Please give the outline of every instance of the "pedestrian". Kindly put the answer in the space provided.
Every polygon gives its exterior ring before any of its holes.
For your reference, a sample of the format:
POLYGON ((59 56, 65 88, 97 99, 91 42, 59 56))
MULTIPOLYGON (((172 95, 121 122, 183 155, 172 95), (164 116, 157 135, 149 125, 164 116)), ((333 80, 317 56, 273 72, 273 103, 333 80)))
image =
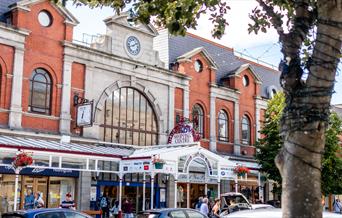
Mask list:
POLYGON ((203 197, 199 197, 197 203, 196 201, 195 208, 196 210, 200 210, 203 199, 203 197))
POLYGON ((212 213, 213 217, 218 217, 216 218, 220 217, 220 199, 218 198, 216 199, 215 200, 215 204, 212 210, 212 213))
POLYGON ((35 195, 34 204, 34 208, 43 208, 45 205, 44 200, 42 198, 42 194, 38 192, 36 192, 35 195))
POLYGON ((133 207, 129 200, 130 199, 125 199, 125 200, 122 206, 122 211, 124 214, 124 218, 133 218, 133 207))
POLYGON ((119 202, 120 201, 116 200, 113 205, 113 206, 110 211, 114 217, 114 218, 118 218, 119 210, 119 202))
POLYGON ((201 204, 200 208, 200 212, 206 215, 207 216, 209 215, 208 200, 208 198, 204 198, 201 204))
POLYGON ((335 199, 333 205, 333 209, 335 213, 342 213, 342 205, 339 199, 335 199))
POLYGON ((33 194, 31 189, 28 189, 27 192, 27 194, 24 199, 24 208, 25 210, 32 209, 34 208, 34 204, 35 198, 33 194))
POLYGON ((75 203, 72 199, 72 197, 71 193, 67 193, 66 196, 65 200, 60 204, 60 208, 62 208, 76 210, 75 203))
POLYGON ((108 196, 108 191, 106 191, 99 199, 99 205, 102 212, 102 217, 105 218, 109 218, 109 214, 110 202, 108 196))

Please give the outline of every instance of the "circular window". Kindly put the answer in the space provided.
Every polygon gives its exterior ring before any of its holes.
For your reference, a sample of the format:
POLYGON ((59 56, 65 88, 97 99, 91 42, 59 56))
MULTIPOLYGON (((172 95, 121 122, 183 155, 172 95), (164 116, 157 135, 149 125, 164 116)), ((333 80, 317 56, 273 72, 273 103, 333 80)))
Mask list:
POLYGON ((243 81, 243 86, 247 87, 249 84, 249 80, 248 76, 244 75, 246 76, 243 76, 243 80, 242 83, 243 81))
POLYGON ((47 11, 45 10, 43 10, 39 12, 38 16, 38 20, 40 24, 44 27, 49 27, 52 23, 52 18, 51 14, 47 11))
POLYGON ((200 60, 196 60, 194 64, 195 71, 198 72, 202 72, 203 68, 203 65, 201 61, 200 60))

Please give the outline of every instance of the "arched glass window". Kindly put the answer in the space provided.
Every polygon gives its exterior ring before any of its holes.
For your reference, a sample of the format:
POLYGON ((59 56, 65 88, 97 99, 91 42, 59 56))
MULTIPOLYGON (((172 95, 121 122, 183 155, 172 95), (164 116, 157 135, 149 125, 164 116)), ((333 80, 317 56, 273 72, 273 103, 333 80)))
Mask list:
POLYGON ((229 141, 228 124, 228 117, 227 113, 223 110, 220 110, 219 114, 218 115, 218 140, 223 141, 229 141))
POLYGON ((250 121, 249 119, 245 114, 242 119, 242 128, 241 126, 242 132, 242 143, 245 144, 250 144, 251 132, 250 125, 250 121))
POLYGON ((104 119, 101 125, 101 130, 103 134, 103 140, 106 141, 125 144, 140 145, 144 146, 149 145, 154 145, 158 144, 158 128, 156 116, 151 105, 145 96, 133 88, 125 87, 111 93, 105 102, 104 109, 104 119))
POLYGON ((29 111, 37 113, 48 114, 52 113, 51 112, 51 79, 49 73, 45 70, 40 68, 36 68, 32 73, 30 80, 30 85, 29 106, 29 111))
POLYGON ((192 113, 193 127, 202 137, 203 139, 204 137, 204 113, 202 108, 199 104, 195 104, 192 109, 192 113))

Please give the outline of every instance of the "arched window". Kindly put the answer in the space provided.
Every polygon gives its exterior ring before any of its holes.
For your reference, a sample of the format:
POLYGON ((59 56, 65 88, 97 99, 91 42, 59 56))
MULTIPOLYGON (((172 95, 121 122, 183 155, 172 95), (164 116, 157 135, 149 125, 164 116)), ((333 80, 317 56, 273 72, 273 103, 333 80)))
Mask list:
POLYGON ((103 122, 100 126, 103 134, 103 140, 106 141, 125 144, 140 145, 144 146, 149 145, 154 145, 158 144, 158 128, 156 116, 151 105, 146 97, 138 91, 132 88, 124 87, 112 92, 105 102, 104 109, 104 118, 103 122))
POLYGON ((242 127, 241 125, 242 133, 242 143, 245 144, 250 144, 251 132, 250 125, 250 121, 249 119, 245 114, 242 119, 242 127))
POLYGON ((220 110, 219 114, 218 115, 218 140, 223 141, 229 141, 228 124, 228 117, 227 113, 223 110, 220 110))
POLYGON ((45 70, 41 68, 36 68, 32 73, 30 80, 30 86, 29 107, 29 111, 37 113, 48 114, 52 113, 51 112, 51 79, 49 73, 45 70))
POLYGON ((196 131, 204 138, 204 113, 202 108, 199 104, 195 104, 192 109, 192 114, 193 126, 196 131))

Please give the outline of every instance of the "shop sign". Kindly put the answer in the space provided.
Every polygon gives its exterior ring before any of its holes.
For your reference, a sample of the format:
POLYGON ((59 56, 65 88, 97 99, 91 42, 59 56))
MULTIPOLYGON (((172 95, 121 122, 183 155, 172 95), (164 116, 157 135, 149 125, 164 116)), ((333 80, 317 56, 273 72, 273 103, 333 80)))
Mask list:
POLYGON ((189 175, 189 182, 192 183, 202 183, 200 184, 209 183, 214 183, 218 181, 216 180, 212 181, 206 180, 205 175, 204 173, 190 173, 187 175, 188 174, 182 174, 178 176, 178 182, 188 182, 188 177, 189 175))
POLYGON ((233 170, 234 172, 234 167, 220 167, 219 173, 221 178, 235 178, 234 174, 233 170))
POLYGON ((213 174, 213 169, 210 162, 207 157, 203 154, 199 152, 193 155, 190 155, 185 162, 184 166, 183 171, 185 174, 188 170, 189 164, 190 164, 192 160, 196 159, 200 159, 206 164, 208 172, 208 173, 211 177, 213 174))
POLYGON ((175 164, 169 163, 164 163, 162 169, 154 169, 154 171, 158 173, 159 172, 163 173, 167 173, 172 174, 176 172, 176 168, 175 164))
POLYGON ((146 172, 151 170, 152 168, 151 160, 122 160, 121 163, 121 169, 119 169, 123 172, 132 173, 146 172))
POLYGON ((191 143, 196 142, 200 140, 200 135, 194 130, 192 126, 189 122, 185 122, 184 119, 181 119, 178 123, 172 130, 168 138, 168 144, 174 144, 191 143))
MULTIPOLYGON (((44 176, 51 176, 70 177, 79 177, 79 173, 78 171, 62 169, 52 169, 42 168, 38 168, 24 167, 20 172, 21 175, 25 175, 44 176)), ((14 174, 14 171, 12 166, 0 166, 0 173, 9 174, 14 174)))

